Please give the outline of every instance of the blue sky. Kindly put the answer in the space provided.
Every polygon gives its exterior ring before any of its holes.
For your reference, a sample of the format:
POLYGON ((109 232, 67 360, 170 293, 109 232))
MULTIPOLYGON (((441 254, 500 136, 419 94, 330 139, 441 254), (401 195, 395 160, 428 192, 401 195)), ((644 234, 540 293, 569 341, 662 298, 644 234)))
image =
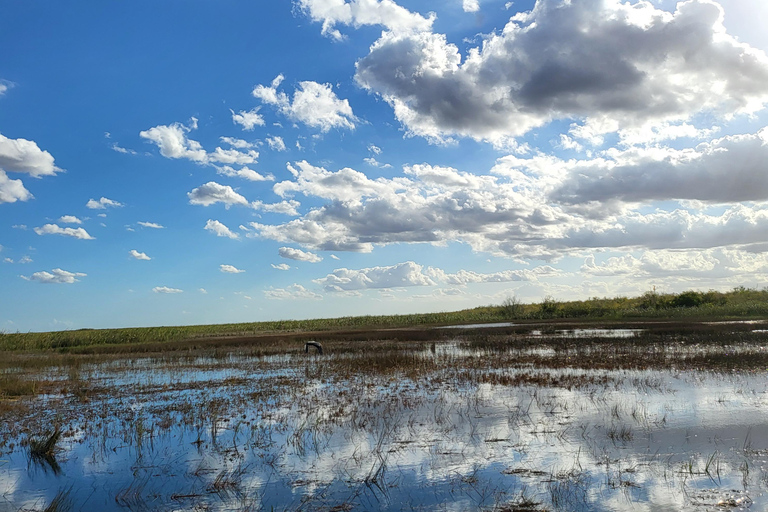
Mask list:
POLYGON ((638 294, 648 290, 722 289, 768 285, 768 128, 768 37, 760 24, 768 15, 763 0, 618 2, 610 0, 471 1, 311 0, 259 2, 154 1, 150 2, 5 2, 0 21, 0 230, 0 331, 211 323, 450 310, 499 303, 512 294, 526 301, 638 294))

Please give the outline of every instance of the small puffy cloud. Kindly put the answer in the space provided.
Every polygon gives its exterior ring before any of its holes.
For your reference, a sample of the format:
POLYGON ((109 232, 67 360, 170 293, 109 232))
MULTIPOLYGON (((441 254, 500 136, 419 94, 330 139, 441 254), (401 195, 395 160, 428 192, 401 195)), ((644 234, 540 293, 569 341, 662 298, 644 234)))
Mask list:
POLYGON ((33 260, 30 256, 26 255, 19 260, 19 263, 23 264, 27 264, 33 262, 33 260))
POLYGON ((162 294, 174 294, 181 293, 184 291, 183 290, 175 288, 173 288, 165 286, 157 286, 159 287, 155 287, 151 290, 155 293, 162 294))
POLYGON ((53 175, 62 170, 55 166, 53 156, 48 152, 40 149, 38 145, 33 141, 22 139, 11 139, 0 134, 0 170, 8 172, 24 173, 34 177, 53 175))
POLYGON ((363 159, 367 164, 373 166, 373 167, 384 168, 392 168, 391 164, 386 163, 382 163, 378 161, 373 157, 367 157, 363 159))
POLYGON ((334 26, 339 24, 357 27, 365 25, 379 25, 391 31, 424 31, 430 29, 435 18, 433 12, 426 18, 417 13, 412 13, 392 0, 353 0, 348 2, 344 0, 299 0, 298 5, 313 21, 322 23, 322 34, 336 40, 341 40, 345 37, 334 26))
POLYGON ((149 222, 139 221, 138 224, 143 227, 147 228, 156 229, 164 229, 164 226, 161 225, 157 223, 151 222, 149 222))
MULTIPOLYGON (((190 140, 186 134, 194 128, 189 127, 177 122, 170 125, 160 125, 140 132, 139 136, 154 143, 159 147, 161 155, 167 158, 177 159, 183 158, 202 163, 207 161, 207 154, 198 141, 190 140)), ((192 125, 196 127, 196 119, 192 125)))
POLYGON ((244 273, 245 271, 246 270, 239 269, 234 266, 227 264, 221 264, 220 267, 220 271, 223 273, 233 273, 231 274, 244 273))
POLYGON ((464 11, 467 12, 476 12, 480 10, 479 1, 477 0, 462 0, 462 6, 464 11))
POLYGON ((117 201, 112 200, 105 197, 101 197, 98 201, 93 199, 91 199, 86 203, 86 207, 90 209, 105 209, 108 207, 121 207, 125 205, 117 201))
POLYGON ((34 228, 35 233, 39 235, 47 235, 52 234, 72 237, 85 240, 91 240, 95 239, 83 228, 68 228, 70 227, 63 228, 55 224, 46 224, 43 226, 34 228))
POLYGON ((429 276, 424 273, 421 265, 410 261, 391 266, 366 268, 358 270, 354 270, 345 268, 337 269, 323 278, 312 281, 322 286, 326 291, 341 292, 370 289, 394 288, 418 286, 433 286, 437 284, 429 276))
POLYGON ((276 107, 278 111, 290 119, 314 128, 318 128, 323 132, 327 132, 333 128, 339 128, 354 129, 357 119, 353 113, 348 101, 339 99, 333 91, 330 84, 322 84, 311 81, 300 81, 291 99, 286 93, 276 91, 283 79, 281 74, 269 86, 257 85, 252 92, 253 96, 265 103, 276 107))
POLYGON ((212 181, 192 190, 188 195, 190 204, 208 206, 220 202, 224 203, 227 208, 232 205, 248 205, 248 201, 242 196, 236 192, 229 186, 222 185, 212 181))
POLYGON ((306 252, 299 249, 288 247, 282 247, 278 249, 278 253, 281 257, 298 261, 302 261, 316 263, 322 261, 322 257, 310 252, 306 252))
POLYGON ((286 146, 282 138, 278 136, 274 136, 272 137, 267 137, 266 140, 270 148, 275 151, 286 151, 286 146))
POLYGON ((262 116, 258 114, 259 106, 249 111, 241 111, 237 113, 230 109, 233 123, 240 125, 245 131, 252 131, 257 126, 264 126, 265 122, 262 116))
POLYGON ((3 170, 0 169, 0 204, 5 203, 12 203, 18 201, 26 201, 33 198, 33 196, 23 185, 21 180, 10 179, 3 170))
POLYGON ((64 215, 58 219, 59 222, 71 224, 82 224, 81 220, 75 216, 69 215, 64 215))
POLYGON ((290 265, 283 263, 275 265, 276 264, 271 264, 271 267, 275 269, 285 271, 290 270, 290 265))
POLYGON ((369 144, 368 147, 368 151, 373 154, 376 155, 380 155, 382 152, 381 148, 373 144, 369 144))
POLYGON ((286 201, 282 201, 278 203, 272 203, 270 204, 259 201, 252 202, 251 205, 254 209, 271 213, 276 213, 294 216, 299 216, 298 208, 301 204, 295 200, 288 200, 286 201))
POLYGON ((79 277, 84 277, 88 274, 76 272, 70 272, 57 268, 50 272, 44 271, 33 273, 30 277, 20 276, 24 279, 30 281, 35 281, 48 284, 71 284, 77 282, 79 277))
POLYGON ((249 149, 254 147, 254 144, 241 139, 230 137, 223 136, 219 138, 223 142, 235 148, 240 149, 249 149))
POLYGON ((265 296, 267 299, 278 300, 318 300, 322 299, 322 296, 305 288, 302 285, 294 284, 286 288, 269 289, 264 291, 265 296))
POLYGON ((208 293, 206 289, 204 288, 199 288, 198 291, 203 294, 207 294, 208 293))
MULTIPOLYGON (((159 125, 144 131, 140 132, 140 136, 157 145, 162 156, 172 159, 186 159, 201 165, 230 164, 237 164, 241 165, 255 163, 259 153, 251 149, 240 151, 236 149, 225 149, 218 147, 212 152, 207 152, 198 141, 193 140, 188 137, 188 133, 197 127, 197 120, 193 117, 190 127, 177 122, 170 125, 159 125)), ((241 144, 235 139, 230 139, 226 142, 232 142, 236 145, 241 144)))
POLYGON ((232 239, 239 239, 240 235, 232 231, 225 225, 217 220, 209 219, 206 224, 204 228, 220 237, 226 237, 232 239))
POLYGON ((274 176, 270 174, 263 175, 245 166, 239 169, 235 169, 230 166, 221 166, 216 168, 218 174, 230 177, 236 177, 256 182, 265 181, 274 181, 274 176))
POLYGON ((145 260, 147 261, 152 259, 146 254, 138 251, 134 249, 130 251, 130 255, 134 258, 138 260, 145 260))

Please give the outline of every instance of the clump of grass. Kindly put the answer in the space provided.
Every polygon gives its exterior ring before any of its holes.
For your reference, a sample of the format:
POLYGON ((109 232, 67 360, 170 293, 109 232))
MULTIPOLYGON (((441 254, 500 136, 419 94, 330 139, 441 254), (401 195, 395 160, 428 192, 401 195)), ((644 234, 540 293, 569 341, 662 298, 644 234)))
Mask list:
POLYGON ((55 453, 56 445, 60 439, 61 433, 60 427, 57 425, 53 433, 50 434, 39 439, 34 438, 30 440, 29 444, 30 448, 30 452, 32 456, 43 457, 53 456, 55 453))
POLYGON ((40 438, 33 438, 29 439, 29 454, 32 461, 44 467, 50 467, 56 475, 60 472, 60 467, 55 458, 56 446, 61 436, 61 430, 58 424, 52 433, 44 435, 40 438))
POLYGON ((43 512, 67 512, 73 509, 72 501, 70 496, 71 488, 69 489, 60 489, 51 501, 43 510, 43 512))
POLYGON ((26 379, 14 374, 2 374, 0 377, 0 398, 16 398, 24 396, 35 395, 38 389, 37 382, 34 380, 26 379))

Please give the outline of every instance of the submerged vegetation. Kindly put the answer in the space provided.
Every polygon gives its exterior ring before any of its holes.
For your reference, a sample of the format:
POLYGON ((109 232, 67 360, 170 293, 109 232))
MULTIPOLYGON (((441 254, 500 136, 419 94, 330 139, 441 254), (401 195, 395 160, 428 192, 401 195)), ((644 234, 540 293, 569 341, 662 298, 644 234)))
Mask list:
POLYGON ((512 295, 500 305, 479 307, 462 311, 416 314, 345 317, 325 319, 291 320, 228 324, 109 329, 87 329, 34 333, 0 333, 0 351, 47 351, 83 353, 90 346, 92 352, 99 352, 99 347, 132 346, 123 350, 130 352, 150 352, 167 350, 196 348, 195 342, 205 343, 210 339, 273 335, 277 341, 280 336, 319 332, 408 328, 515 321, 532 322, 549 320, 610 321, 621 321, 645 319, 723 319, 768 317, 768 288, 760 290, 740 287, 728 292, 710 291, 706 292, 688 291, 678 294, 659 293, 654 290, 637 297, 594 298, 581 301, 558 301, 549 295, 538 303, 524 304, 512 295))

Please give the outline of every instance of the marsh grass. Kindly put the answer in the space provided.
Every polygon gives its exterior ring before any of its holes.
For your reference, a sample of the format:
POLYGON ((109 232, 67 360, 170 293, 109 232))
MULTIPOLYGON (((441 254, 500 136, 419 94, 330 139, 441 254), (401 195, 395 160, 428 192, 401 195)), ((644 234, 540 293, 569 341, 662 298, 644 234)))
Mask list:
POLYGON ((59 490, 51 501, 41 512, 68 512, 73 510, 73 504, 71 496, 71 488, 59 490))
POLYGON ((29 454, 30 460, 34 463, 44 468, 50 468, 54 474, 59 474, 61 469, 56 459, 57 443, 59 442, 62 433, 60 427, 57 425, 52 433, 46 434, 41 437, 33 437, 28 440, 29 454))

